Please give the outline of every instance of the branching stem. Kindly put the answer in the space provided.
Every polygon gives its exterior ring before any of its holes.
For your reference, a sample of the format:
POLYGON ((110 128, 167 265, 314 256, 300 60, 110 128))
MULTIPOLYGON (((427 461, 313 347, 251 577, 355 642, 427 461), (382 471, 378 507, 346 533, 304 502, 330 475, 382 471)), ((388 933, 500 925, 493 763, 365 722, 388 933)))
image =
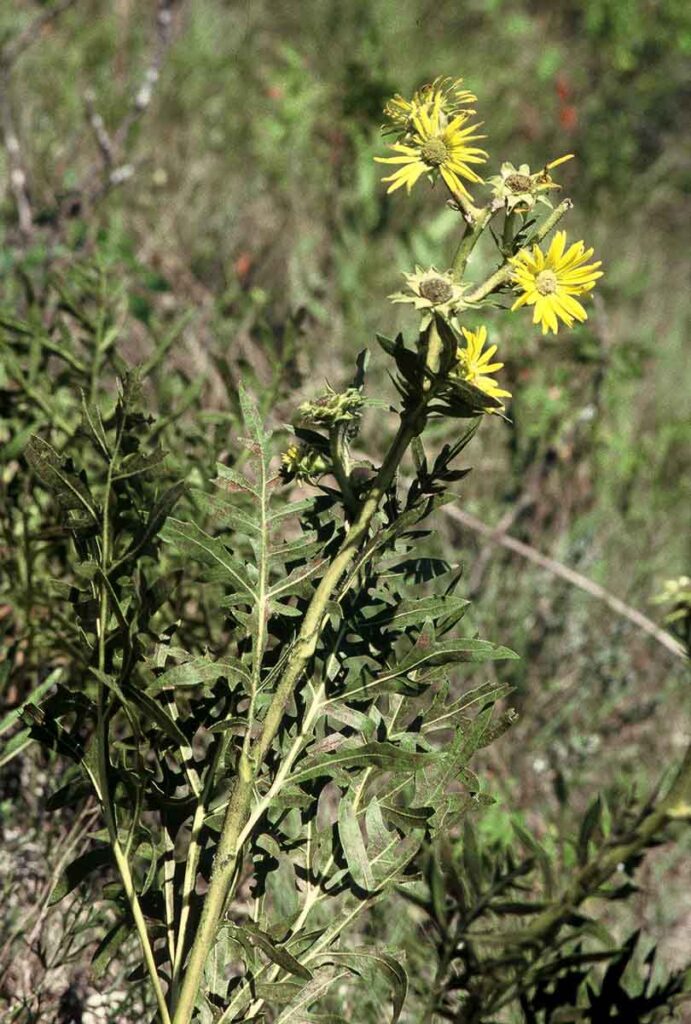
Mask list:
MULTIPOLYGON (((478 301, 484 298, 509 281, 512 273, 512 266, 507 260, 495 272, 466 296, 469 301, 478 301)), ((562 202, 527 240, 526 246, 542 241, 550 232, 573 205, 572 201, 567 198, 562 202)))
MULTIPOLYGON (((194 943, 192 947, 173 1018, 173 1024, 190 1024, 206 959, 214 943, 222 913, 231 888, 251 812, 251 804, 255 778, 280 727, 287 704, 315 652, 329 600, 366 537, 381 501, 391 484, 402 458, 412 440, 422 429, 426 407, 434 395, 434 388, 429 385, 417 406, 405 413, 390 449, 369 492, 364 500, 340 550, 322 578, 307 609, 300 632, 289 655, 265 717, 259 737, 240 755, 238 771, 217 850, 211 879, 194 943)), ((441 343, 436 330, 431 330, 426 363, 431 371, 438 365, 441 343)))

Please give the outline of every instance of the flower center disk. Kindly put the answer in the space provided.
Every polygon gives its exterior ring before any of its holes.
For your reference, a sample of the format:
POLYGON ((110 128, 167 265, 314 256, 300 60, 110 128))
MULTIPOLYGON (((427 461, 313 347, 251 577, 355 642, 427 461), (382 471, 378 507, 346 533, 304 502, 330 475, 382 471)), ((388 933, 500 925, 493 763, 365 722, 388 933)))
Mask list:
POLYGON ((543 270, 536 277, 535 285, 539 294, 544 296, 553 294, 557 291, 558 283, 556 274, 551 270, 543 270))
POLYGON ((450 283, 442 277, 433 277, 422 282, 418 288, 422 297, 435 304, 440 304, 449 301, 453 296, 453 289, 450 283))
POLYGON ((515 194, 519 194, 531 190, 531 178, 525 175, 516 173, 517 174, 512 174, 507 177, 505 183, 511 192, 515 194))
POLYGON ((422 146, 420 151, 422 158, 428 165, 435 166, 439 166, 447 160, 448 156, 448 149, 445 143, 441 137, 433 137, 425 142, 422 146))

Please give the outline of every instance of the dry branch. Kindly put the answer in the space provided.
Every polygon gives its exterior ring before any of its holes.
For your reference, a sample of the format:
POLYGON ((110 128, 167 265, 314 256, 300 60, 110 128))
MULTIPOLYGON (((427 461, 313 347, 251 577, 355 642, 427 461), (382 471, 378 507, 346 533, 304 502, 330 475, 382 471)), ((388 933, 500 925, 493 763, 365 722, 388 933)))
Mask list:
POLYGON ((28 240, 33 230, 33 215, 27 171, 17 130, 11 95, 11 84, 12 70, 17 60, 40 36, 44 28, 75 4, 77 0, 57 0, 55 5, 42 12, 19 33, 0 48, 0 128, 3 144, 7 154, 9 188, 12 195, 17 214, 18 227, 23 238, 28 240))
POLYGON ((473 515, 453 506, 447 506, 442 510, 449 518, 483 536, 492 542, 507 549, 603 602, 615 613, 628 620, 654 639, 668 651, 682 660, 686 660, 686 655, 682 646, 667 632, 642 613, 629 605, 592 580, 554 559, 543 554, 533 547, 516 539, 499 529, 489 526, 473 515))

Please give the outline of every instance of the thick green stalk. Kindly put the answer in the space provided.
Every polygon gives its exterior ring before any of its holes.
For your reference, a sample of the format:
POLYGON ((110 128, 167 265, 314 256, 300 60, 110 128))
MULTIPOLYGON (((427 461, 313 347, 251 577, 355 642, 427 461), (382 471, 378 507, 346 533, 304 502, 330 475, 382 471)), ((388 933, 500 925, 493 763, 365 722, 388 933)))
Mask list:
MULTIPOLYGON (((316 649, 327 605, 335 589, 368 533, 374 516, 412 439, 420 431, 425 409, 433 394, 433 389, 428 389, 416 408, 404 416, 390 450, 339 551, 320 582, 307 610, 299 635, 287 659, 285 668, 268 709, 259 738, 240 756, 238 773, 230 800, 199 925, 182 983, 172 1024, 190 1024, 205 962, 215 940, 219 924, 234 876, 241 847, 241 838, 249 816, 255 777, 280 727, 288 702, 316 649)), ((432 367, 438 363, 440 343, 437 333, 433 329, 428 347, 427 364, 432 367)))
POLYGON ((456 251, 452 265, 453 279, 459 282, 462 278, 470 255, 481 235, 495 211, 489 206, 477 212, 477 216, 472 223, 469 223, 456 251))
POLYGON ((201 836, 205 818, 208 813, 209 802, 218 766, 227 749, 228 738, 224 737, 218 742, 210 765, 202 792, 197 795, 197 804, 193 818, 182 890, 182 901, 176 941, 171 984, 173 997, 177 991, 179 978, 182 967, 188 927, 190 917, 193 893, 197 878, 197 870, 201 854, 201 836))

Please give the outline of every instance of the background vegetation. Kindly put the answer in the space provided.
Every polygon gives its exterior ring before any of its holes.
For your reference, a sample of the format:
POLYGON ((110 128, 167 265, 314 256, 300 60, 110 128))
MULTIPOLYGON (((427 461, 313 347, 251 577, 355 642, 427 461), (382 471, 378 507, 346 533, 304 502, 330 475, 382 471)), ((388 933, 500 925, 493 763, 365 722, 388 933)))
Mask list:
MULTIPOLYGON (((463 75, 490 127, 487 146, 494 161, 540 163, 569 151, 578 157, 559 172, 576 204, 571 228, 594 245, 607 270, 586 326, 546 341, 520 316, 501 327, 512 421, 479 432, 459 508, 499 531, 490 539, 451 513, 432 543, 440 557, 463 565, 473 627, 516 650, 522 659, 484 670, 512 684, 520 721, 486 753, 483 775, 496 802, 477 822, 483 836, 508 845, 516 823, 556 847, 604 785, 615 807, 632 786, 647 793, 688 735, 687 669, 670 647, 557 570, 565 565, 647 615, 664 579, 687 571, 690 559, 691 401, 685 382, 690 312, 688 244, 691 15, 682 0, 587 0, 583 3, 320 0, 299 4, 186 0, 159 6, 124 0, 43 4, 24 1, 0 10, 0 108, 5 146, 0 153, 0 296, 4 319, 0 351, 0 640, 0 701, 9 717, 0 728, 14 740, 0 777, 5 899, 0 1001, 45 1021, 99 1013, 97 985, 85 969, 94 944, 79 929, 80 903, 49 910, 50 877, 91 824, 88 812, 66 832, 51 823, 45 804, 52 763, 26 745, 12 712, 59 664, 67 642, 35 581, 56 573, 43 563, 47 498, 33 491, 21 469, 24 444, 38 428, 60 445, 75 431, 81 412, 74 378, 94 398, 108 394, 123 362, 143 364, 145 401, 158 413, 161 445, 173 453, 171 474, 202 484, 235 428, 237 376, 250 376, 271 425, 280 426, 319 380, 345 385, 355 354, 380 331, 413 326, 414 316, 384 299, 400 285, 399 270, 451 257, 457 218, 422 190, 385 200, 373 156, 382 150, 378 129, 385 98, 442 74, 463 75), (555 574, 504 545, 506 534, 559 563, 555 574), (41 345, 16 328, 13 317, 40 327, 41 345), (73 353, 72 363, 56 362, 44 339, 73 353), (37 15, 65 8, 34 31, 37 15)), ((654 940, 662 972, 685 966, 691 926, 687 837, 680 831, 677 845, 652 852, 638 872, 639 893, 621 909, 603 911, 615 935, 644 928, 643 953, 654 940)), ((414 956, 416 916, 411 908, 398 937, 414 956)), ((371 393, 391 393, 374 369, 371 393)), ((473 255, 479 274, 490 254, 473 255)))

